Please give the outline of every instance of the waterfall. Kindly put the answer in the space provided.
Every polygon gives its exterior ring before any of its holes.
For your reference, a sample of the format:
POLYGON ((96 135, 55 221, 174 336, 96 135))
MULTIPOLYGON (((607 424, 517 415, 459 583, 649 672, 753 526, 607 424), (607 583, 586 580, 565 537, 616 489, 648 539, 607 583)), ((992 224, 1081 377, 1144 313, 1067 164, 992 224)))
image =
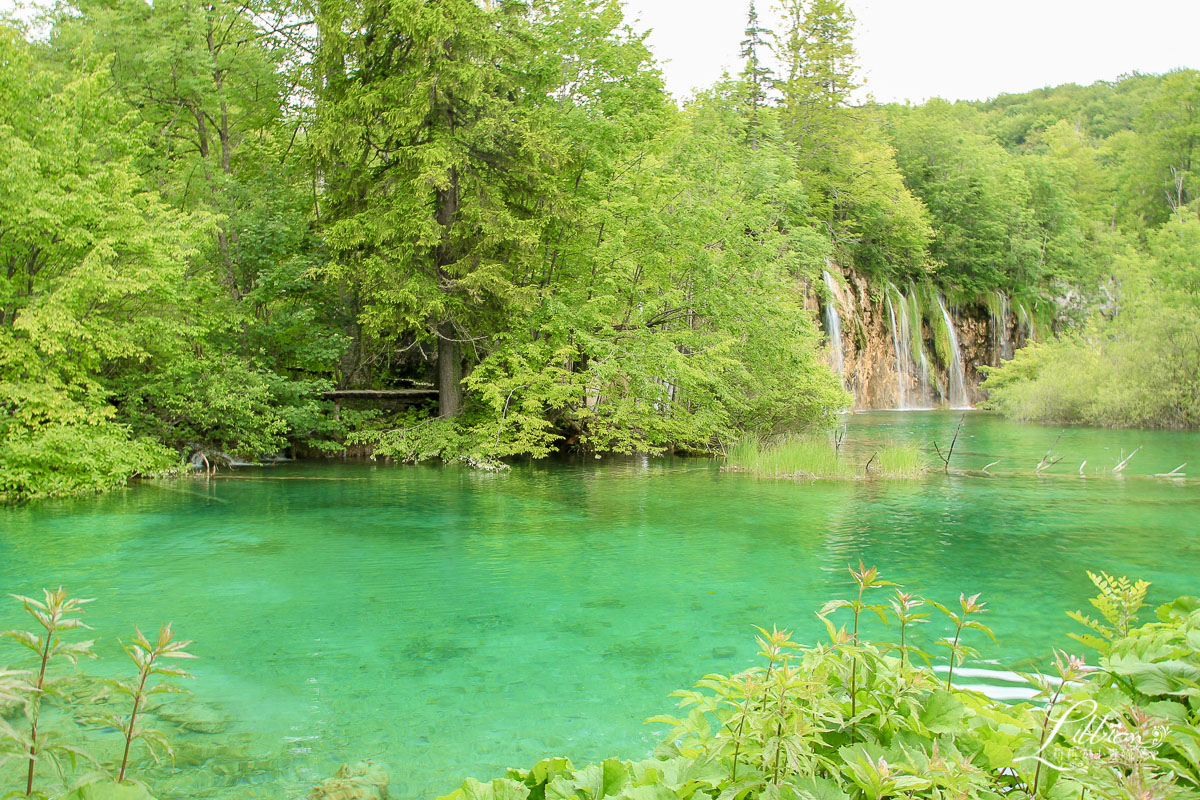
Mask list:
POLYGON ((928 359, 926 355, 922 326, 922 316, 920 310, 917 292, 914 284, 910 280, 909 285, 909 293, 904 304, 908 309, 903 316, 909 321, 910 328, 909 339, 909 351, 914 364, 920 368, 917 374, 918 382, 918 401, 923 408, 933 405, 931 386, 931 373, 928 359))
POLYGON ((939 307, 943 315, 949 339, 951 354, 951 362, 948 366, 949 378, 949 403, 952 408, 971 408, 967 394, 965 373, 954 323, 940 292, 937 296, 939 307))
POLYGON ((826 301, 824 309, 827 332, 830 342, 833 367, 839 375, 844 375, 844 354, 839 313, 837 309, 837 298, 836 285, 833 278, 828 270, 823 270, 823 276, 829 295, 826 301))
POLYGON ((991 313, 992 337, 993 350, 997 355, 997 360, 1010 360, 1013 356, 1012 340, 1010 335, 1009 320, 1011 314, 1009 298, 1002 290, 995 290, 996 304, 994 308, 990 308, 991 313))
POLYGON ((896 407, 902 411, 932 406, 929 388, 930 383, 928 361, 925 355, 920 313, 914 288, 908 297, 896 286, 889 282, 885 298, 890 323, 896 367, 896 407))
MULTIPOLYGON (((908 408, 907 392, 911 377, 911 361, 908 356, 906 349, 902 349, 900 332, 890 293, 885 296, 891 328, 896 366, 896 385, 897 391, 896 406, 899 410, 908 408)), ((903 312, 900 319, 905 319, 903 312)))
POLYGON ((1018 301, 1017 306, 1017 315, 1019 331, 1026 341, 1030 341, 1034 340, 1034 330, 1032 318, 1027 308, 1023 303, 1018 301))

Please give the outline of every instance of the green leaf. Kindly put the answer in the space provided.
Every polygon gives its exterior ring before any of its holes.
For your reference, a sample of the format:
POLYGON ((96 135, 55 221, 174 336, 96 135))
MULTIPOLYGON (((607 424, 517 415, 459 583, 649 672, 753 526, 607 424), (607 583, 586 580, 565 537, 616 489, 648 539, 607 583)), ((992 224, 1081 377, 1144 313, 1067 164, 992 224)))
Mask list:
POLYGON ((936 734, 950 733, 958 730, 960 724, 966 713, 966 708, 960 700, 951 692, 939 689, 931 693, 923 705, 919 717, 921 724, 930 731, 936 734))
POLYGON ((1143 694, 1150 696, 1168 695, 1189 696, 1200 695, 1200 691, 1195 687, 1200 681, 1200 665, 1176 659, 1148 662, 1135 655, 1110 656, 1103 664, 1114 674, 1130 679, 1136 689, 1143 694))
POLYGON ((468 778, 461 788, 439 800, 448 800, 452 797, 456 800, 525 800, 529 793, 528 787, 514 780, 503 778, 499 778, 487 783, 481 783, 474 779, 468 778))

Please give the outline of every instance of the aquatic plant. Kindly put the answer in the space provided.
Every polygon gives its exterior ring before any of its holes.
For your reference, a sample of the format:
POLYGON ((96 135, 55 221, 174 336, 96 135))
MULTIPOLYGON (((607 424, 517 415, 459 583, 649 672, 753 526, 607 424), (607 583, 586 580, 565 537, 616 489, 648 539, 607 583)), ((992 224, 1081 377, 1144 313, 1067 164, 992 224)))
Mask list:
POLYGON ((917 447, 904 444, 889 444, 878 451, 870 462, 874 475, 891 478, 914 478, 919 477, 927 472, 926 459, 917 447))
POLYGON ((57 695, 57 681, 48 674, 51 664, 59 659, 75 664, 80 657, 95 658, 93 651, 94 640, 70 642, 62 635, 80 629, 90 629, 78 616, 83 613, 82 607, 94 600, 70 598, 64 588, 60 587, 55 592, 43 588, 44 599, 40 601, 29 597, 12 595, 38 623, 42 631, 7 630, 3 635, 32 651, 37 657, 37 676, 29 685, 29 693, 24 708, 29 728, 27 743, 28 764, 24 794, 29 797, 33 792, 36 765, 39 759, 48 758, 58 767, 60 757, 66 756, 73 760, 77 757, 92 758, 78 748, 55 740, 39 739, 39 718, 44 697, 57 695))
POLYGON ((159 693, 184 691, 178 687, 165 683, 149 684, 151 676, 191 679, 195 677, 181 669, 163 665, 163 661, 169 659, 191 659, 196 657, 184 650, 192 641, 175 641, 171 624, 165 624, 160 629, 157 639, 152 645, 137 627, 136 633, 132 643, 122 643, 123 648, 138 670, 137 678, 132 681, 105 681, 108 686, 131 699, 132 707, 127 720, 113 715, 102 715, 98 719, 122 732, 124 739, 124 748, 117 778, 118 783, 125 781, 131 746, 135 740, 143 740, 154 761, 159 762, 159 750, 172 757, 174 752, 166 736, 159 731, 138 724, 139 713, 148 697, 159 693))
POLYGON ((840 438, 809 434, 790 434, 768 440, 752 437, 743 437, 727 449, 726 464, 728 469, 779 478, 820 478, 853 479, 868 477, 901 478, 920 477, 926 470, 924 457, 916 447, 908 444, 892 443, 873 451, 866 461, 856 462, 842 455, 843 443, 840 438))
POLYGON ((807 435, 788 435, 766 442, 756 437, 744 437, 729 448, 726 460, 728 465, 740 471, 752 472, 772 477, 810 475, 815 476, 838 477, 847 475, 840 462, 837 446, 822 437, 807 435))

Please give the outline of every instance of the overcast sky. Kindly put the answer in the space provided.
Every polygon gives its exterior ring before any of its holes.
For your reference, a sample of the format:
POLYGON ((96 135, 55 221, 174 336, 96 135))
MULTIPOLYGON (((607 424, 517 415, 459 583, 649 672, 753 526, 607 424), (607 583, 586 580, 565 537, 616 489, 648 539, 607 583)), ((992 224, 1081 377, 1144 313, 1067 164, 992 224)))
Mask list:
MULTIPOLYGON (((1179 67, 1200 67, 1200 0, 898 0, 847 0, 858 21, 856 41, 868 91, 881 101, 920 101, 935 96, 951 99, 984 99, 1005 92, 1017 92, 1069 82, 1087 84, 1133 71, 1162 72, 1179 67)), ((693 87, 710 85, 726 69, 737 70, 748 0, 626 0, 629 18, 640 18, 639 29, 653 28, 649 42, 664 66, 668 87, 678 96, 687 95, 693 87)), ((776 0, 758 0, 760 16, 767 17, 776 0)))
MULTIPOLYGON (((858 21, 856 40, 867 91, 882 101, 921 101, 934 96, 950 99, 984 99, 1005 92, 1018 92, 1070 82, 1086 84, 1134 71, 1162 72, 1179 67, 1200 67, 1200 0, 847 0, 858 21)), ((625 0, 629 17, 639 29, 653 28, 649 42, 663 64, 668 86, 680 98, 714 82, 725 69, 737 71, 748 0, 625 0)), ((769 24, 777 0, 757 0, 761 16, 769 24)), ((0 0, 0 12, 12 10, 15 0, 0 0)))

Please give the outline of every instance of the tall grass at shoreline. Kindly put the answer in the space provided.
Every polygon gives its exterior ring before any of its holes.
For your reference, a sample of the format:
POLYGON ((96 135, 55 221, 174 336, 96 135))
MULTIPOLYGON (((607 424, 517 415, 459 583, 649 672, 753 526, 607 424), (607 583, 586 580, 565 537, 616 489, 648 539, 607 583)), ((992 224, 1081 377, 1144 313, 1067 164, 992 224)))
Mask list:
POLYGON ((799 478, 852 479, 878 477, 887 478, 915 478, 926 472, 923 456, 915 445, 890 443, 880 447, 864 458, 852 459, 830 438, 818 435, 791 434, 770 440, 748 437, 740 439, 727 450, 725 468, 731 471, 746 472, 774 478, 799 478))

